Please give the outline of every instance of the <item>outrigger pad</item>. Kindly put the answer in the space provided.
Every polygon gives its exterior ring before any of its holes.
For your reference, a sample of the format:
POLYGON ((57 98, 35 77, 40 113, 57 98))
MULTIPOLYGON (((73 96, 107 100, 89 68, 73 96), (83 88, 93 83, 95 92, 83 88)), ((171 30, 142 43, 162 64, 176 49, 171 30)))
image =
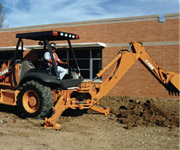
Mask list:
POLYGON ((62 129, 62 125, 58 123, 53 124, 55 125, 49 125, 49 126, 45 124, 43 128, 48 129, 52 129, 61 131, 60 130, 62 129))

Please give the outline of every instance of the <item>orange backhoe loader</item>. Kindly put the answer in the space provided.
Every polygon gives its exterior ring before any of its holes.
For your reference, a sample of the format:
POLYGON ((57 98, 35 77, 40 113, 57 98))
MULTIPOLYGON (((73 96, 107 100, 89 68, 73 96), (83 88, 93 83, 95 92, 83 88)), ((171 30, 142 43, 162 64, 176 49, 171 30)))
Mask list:
POLYGON ((102 70, 98 73, 93 81, 83 82, 80 71, 70 40, 79 39, 79 36, 75 34, 55 31, 45 31, 41 32, 37 32, 17 34, 17 38, 19 38, 13 60, 3 63, 0 72, 0 85, 1 89, 0 94, 0 104, 4 104, 17 106, 22 116, 25 117, 40 118, 45 119, 44 128, 60 129, 63 126, 56 122, 63 112, 69 108, 74 109, 90 109, 108 115, 111 109, 99 105, 99 100, 108 93, 132 66, 139 59, 152 73, 170 92, 174 92, 179 94, 180 88, 179 81, 180 83, 180 75, 173 72, 167 72, 160 68, 158 66, 152 59, 145 50, 141 42, 130 42, 129 48, 125 50, 121 50, 113 60, 102 70), (58 75, 57 68, 50 46, 49 41, 55 41, 58 40, 67 40, 72 54, 76 65, 76 72, 71 71, 69 66, 69 73, 64 79, 60 80, 58 75), (23 39, 42 41, 44 46, 44 50, 48 49, 52 59, 53 65, 51 70, 46 69, 44 60, 36 67, 31 63, 29 61, 23 60, 23 39), (94 81, 102 76, 113 64, 114 66, 112 71, 102 84, 96 84, 94 81), (18 55, 21 55, 20 60, 16 60, 18 55), (21 49, 19 53, 20 43, 21 45, 21 49))

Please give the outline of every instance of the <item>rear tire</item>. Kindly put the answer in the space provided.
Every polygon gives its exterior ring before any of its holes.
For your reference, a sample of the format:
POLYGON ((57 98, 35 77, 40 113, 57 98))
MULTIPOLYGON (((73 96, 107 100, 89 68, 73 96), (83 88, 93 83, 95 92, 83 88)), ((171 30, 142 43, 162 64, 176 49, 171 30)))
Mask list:
POLYGON ((32 81, 26 81, 28 82, 24 83, 20 89, 20 91, 17 98, 17 105, 20 113, 23 118, 36 118, 43 119, 49 115, 51 111, 51 109, 53 105, 53 95, 50 88, 39 83, 35 81, 31 80, 32 81))

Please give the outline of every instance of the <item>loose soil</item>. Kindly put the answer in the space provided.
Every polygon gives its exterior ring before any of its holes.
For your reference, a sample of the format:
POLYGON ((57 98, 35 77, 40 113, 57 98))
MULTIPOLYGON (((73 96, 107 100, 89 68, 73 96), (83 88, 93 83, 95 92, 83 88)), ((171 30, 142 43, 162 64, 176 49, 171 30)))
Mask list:
POLYGON ((171 150, 179 150, 179 100, 169 99, 150 98, 126 97, 104 97, 101 101, 101 105, 111 108, 111 112, 107 117, 91 110, 86 111, 77 111, 67 110, 57 121, 63 125, 63 129, 59 131, 46 129, 42 128, 43 120, 29 119, 22 119, 16 111, 16 108, 3 105, 0 105, 0 150, 33 150, 31 149, 40 150, 55 150, 59 149, 66 150, 85 150, 83 149, 92 150, 144 150, 162 150, 166 149, 171 150))

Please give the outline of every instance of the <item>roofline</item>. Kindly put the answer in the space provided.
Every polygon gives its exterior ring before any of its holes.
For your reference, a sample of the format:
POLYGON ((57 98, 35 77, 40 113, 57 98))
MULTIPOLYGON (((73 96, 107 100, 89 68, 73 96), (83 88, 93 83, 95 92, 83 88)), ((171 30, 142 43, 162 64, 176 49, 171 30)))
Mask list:
MULTIPOLYGON (((95 47, 100 47, 104 48, 113 47, 128 47, 129 45, 129 43, 110 43, 94 42, 91 42, 87 43, 71 43, 72 47, 74 48, 78 48, 95 47)), ((180 41, 160 41, 156 42, 143 42, 143 45, 146 46, 162 46, 167 45, 165 46, 172 45, 180 45, 180 41)), ((28 46, 23 46, 24 50, 34 50, 43 49, 43 46, 41 45, 30 45, 28 46)), ((0 47, 0 51, 12 51, 16 49, 16 46, 11 46, 7 47, 0 47)), ((69 45, 67 44, 56 44, 57 46, 57 48, 69 48, 69 45)), ((21 50, 21 47, 19 47, 19 50, 21 50)))
POLYGON ((165 14, 164 17, 166 19, 173 19, 180 18, 180 13, 174 13, 172 14, 165 14))
MULTIPOLYGON (((155 20, 159 21, 160 15, 148 15, 146 16, 140 16, 132 17, 116 18, 107 19, 93 20, 85 21, 71 22, 61 23, 53 24, 41 25, 31 26, 19 27, 3 29, 0 29, 0 32, 8 32, 19 31, 40 29, 56 28, 63 27, 80 26, 90 25, 103 24, 117 23, 124 22, 131 22, 144 21, 155 20)), ((168 18, 179 18, 180 14, 179 13, 176 13, 172 14, 167 14, 165 15, 165 19, 168 18)))

